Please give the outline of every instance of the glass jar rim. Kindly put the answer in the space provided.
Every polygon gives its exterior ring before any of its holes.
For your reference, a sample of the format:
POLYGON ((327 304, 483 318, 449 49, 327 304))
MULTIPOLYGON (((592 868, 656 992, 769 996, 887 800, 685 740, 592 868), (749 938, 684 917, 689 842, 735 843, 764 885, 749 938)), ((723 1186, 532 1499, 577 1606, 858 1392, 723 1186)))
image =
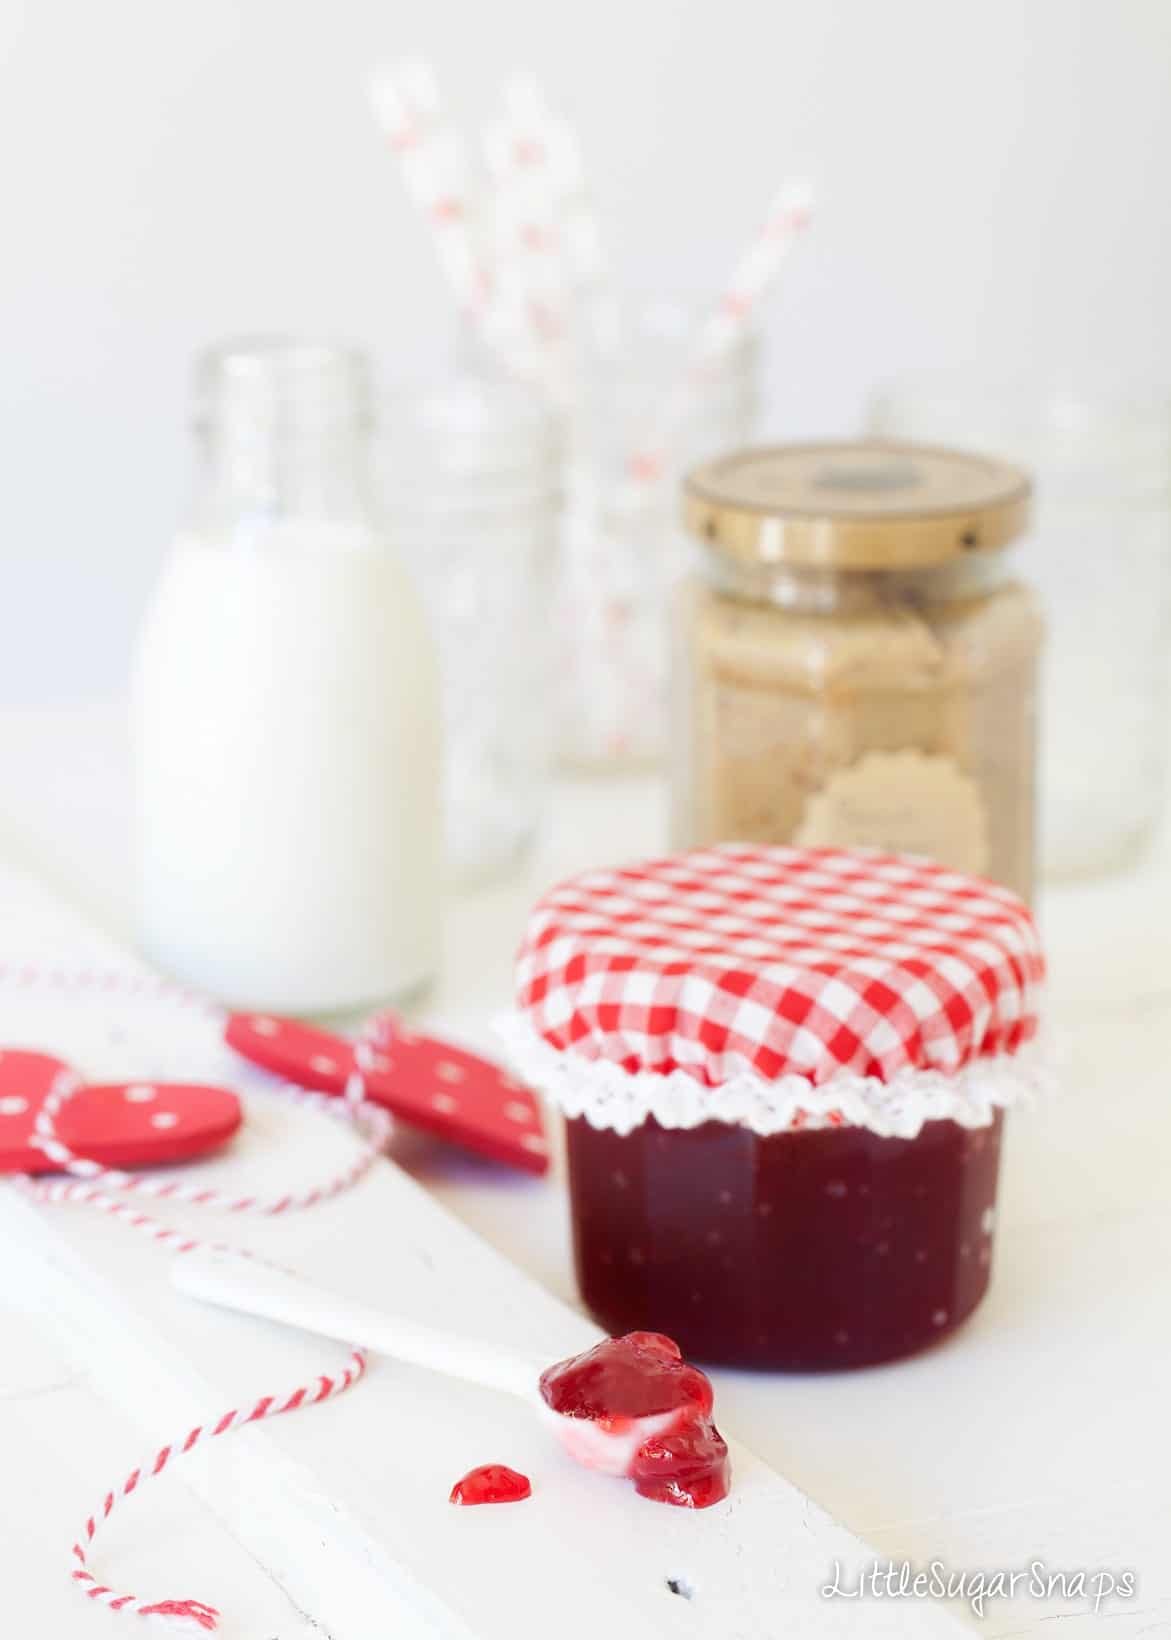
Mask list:
POLYGON ((876 570, 925 568, 1004 547, 1023 533, 1029 517, 1031 482, 1025 471, 998 460, 936 446, 875 439, 766 446, 737 451, 691 470, 684 483, 683 513, 686 526, 718 553, 745 564, 876 570))
POLYGON ((229 338, 209 346, 198 355, 193 372, 193 418, 197 428, 205 429, 222 425, 233 432, 256 438, 277 424, 286 432, 317 432, 327 427, 348 425, 364 431, 372 420, 371 389, 368 361, 361 349, 345 343, 277 334, 258 334, 229 338))
POLYGON ((1028 465, 1046 496, 1061 495, 1087 499, 1100 495, 1159 498, 1171 495, 1171 393, 1164 384, 1104 375, 1005 373, 948 369, 908 372, 879 383, 869 397, 867 424, 875 436, 977 441, 985 448, 1028 465))

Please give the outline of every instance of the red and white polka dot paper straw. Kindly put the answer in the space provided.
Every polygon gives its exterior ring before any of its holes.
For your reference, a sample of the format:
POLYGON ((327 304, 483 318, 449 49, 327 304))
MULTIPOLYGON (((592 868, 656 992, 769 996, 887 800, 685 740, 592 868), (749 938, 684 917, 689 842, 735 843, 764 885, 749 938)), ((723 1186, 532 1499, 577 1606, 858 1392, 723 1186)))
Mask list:
POLYGON ((470 169, 463 142, 444 110, 430 64, 419 60, 408 60, 377 71, 370 85, 370 97, 374 114, 397 158, 407 190, 428 225, 441 269, 463 313, 481 327, 485 324, 493 296, 493 279, 480 242, 481 228, 472 193, 470 169))
POLYGON ((570 365, 576 365, 579 379, 566 384, 563 397, 581 398, 585 384, 581 376, 590 363, 615 360, 619 341, 618 313, 596 208, 586 184, 579 141, 572 125, 551 108, 540 85, 529 75, 515 77, 505 88, 505 126, 510 139, 510 153, 515 170, 529 177, 538 190, 540 213, 535 231, 522 222, 522 235, 538 255, 543 250, 556 255, 556 280, 570 365))
POLYGON ((567 249, 560 191, 564 166, 558 162, 567 129, 551 113, 536 82, 530 76, 515 76, 505 87, 503 113, 484 127, 483 149, 491 184, 496 304, 491 322, 502 350, 520 374, 538 382, 552 403, 565 407, 572 392, 573 315, 571 311, 567 249))
POLYGON ((701 400, 713 367, 743 338, 792 249, 811 221, 812 191, 806 182, 785 184, 772 199, 759 232, 735 264, 718 303, 700 329, 692 345, 683 377, 628 460, 627 477, 617 496, 617 509, 627 513, 639 510, 666 475, 680 426, 701 400))

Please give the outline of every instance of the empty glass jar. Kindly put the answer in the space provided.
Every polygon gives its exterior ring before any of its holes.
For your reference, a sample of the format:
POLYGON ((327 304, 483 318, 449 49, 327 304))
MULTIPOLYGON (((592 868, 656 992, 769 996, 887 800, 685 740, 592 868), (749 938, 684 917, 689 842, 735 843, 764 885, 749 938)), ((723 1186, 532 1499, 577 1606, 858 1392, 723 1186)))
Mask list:
POLYGON ((569 417, 565 500, 557 592, 559 761, 578 769, 650 765, 662 760, 668 733, 669 596, 682 568, 677 517, 677 485, 686 466, 751 439, 757 419, 759 346, 755 333, 746 333, 696 383, 686 384, 687 350, 695 328, 690 316, 669 305, 645 312, 625 331, 618 354, 595 370, 569 417))
POLYGON ((1035 475, 1037 494, 1033 522, 1023 547, 1022 562, 1039 593, 1046 618, 1047 640, 1041 668, 1040 857, 1043 870, 1054 878, 1090 874, 1123 866, 1145 848, 1163 809, 1170 738, 1171 670, 1171 400, 1132 393, 1048 389, 1034 382, 991 382, 972 377, 928 374, 903 380, 875 395, 869 419, 875 431, 886 436, 968 443, 1027 463, 1035 475))

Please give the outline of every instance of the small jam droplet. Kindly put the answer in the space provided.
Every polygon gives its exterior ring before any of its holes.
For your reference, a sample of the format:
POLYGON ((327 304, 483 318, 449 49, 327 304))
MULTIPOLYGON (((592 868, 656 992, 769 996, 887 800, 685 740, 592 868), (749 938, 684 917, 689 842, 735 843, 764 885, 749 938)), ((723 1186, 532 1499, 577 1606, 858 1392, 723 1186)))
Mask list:
POLYGON ((485 1464, 472 1469, 453 1487, 448 1500, 453 1504, 468 1505, 517 1502, 531 1496, 531 1485, 528 1477, 502 1464, 485 1464))

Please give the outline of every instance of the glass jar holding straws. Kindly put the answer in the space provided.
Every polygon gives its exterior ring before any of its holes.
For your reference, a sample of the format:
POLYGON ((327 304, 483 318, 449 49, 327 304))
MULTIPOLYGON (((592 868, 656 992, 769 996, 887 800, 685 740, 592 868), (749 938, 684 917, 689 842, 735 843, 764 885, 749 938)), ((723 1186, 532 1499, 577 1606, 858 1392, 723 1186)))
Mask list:
POLYGON ((410 61, 384 70, 373 84, 374 112, 400 162, 404 181, 431 234, 440 268, 473 335, 478 366, 534 386, 565 422, 567 437, 564 525, 555 622, 560 655, 557 748, 561 763, 589 768, 657 762, 665 748, 666 602, 676 571, 673 496, 678 475, 691 462, 752 437, 756 410, 756 322, 764 298, 810 217, 807 186, 789 183, 773 196, 761 222, 702 323, 688 329, 661 312, 623 334, 610 266, 574 133, 531 80, 513 81, 482 134, 482 175, 439 95, 429 66, 410 61))
POLYGON ((474 882, 512 865, 530 843, 537 825, 548 758, 549 608, 559 501, 559 452, 555 421, 540 399, 516 384, 493 384, 469 378, 420 394, 390 398, 384 416, 385 440, 381 467, 387 515, 399 547, 420 578, 439 643, 444 727, 445 840, 449 870, 460 883, 474 882))
POLYGON ((559 759, 565 766, 588 769, 651 766, 663 755, 667 710, 668 647, 665 611, 683 563, 675 500, 682 468, 751 439, 759 411, 759 348, 757 335, 746 329, 707 373, 701 389, 689 398, 672 430, 671 452, 640 454, 639 439, 645 437, 678 379, 692 329, 678 309, 661 308, 647 313, 621 347, 621 363, 600 371, 585 385, 582 403, 571 419, 556 605, 564 664, 559 673, 559 759))

